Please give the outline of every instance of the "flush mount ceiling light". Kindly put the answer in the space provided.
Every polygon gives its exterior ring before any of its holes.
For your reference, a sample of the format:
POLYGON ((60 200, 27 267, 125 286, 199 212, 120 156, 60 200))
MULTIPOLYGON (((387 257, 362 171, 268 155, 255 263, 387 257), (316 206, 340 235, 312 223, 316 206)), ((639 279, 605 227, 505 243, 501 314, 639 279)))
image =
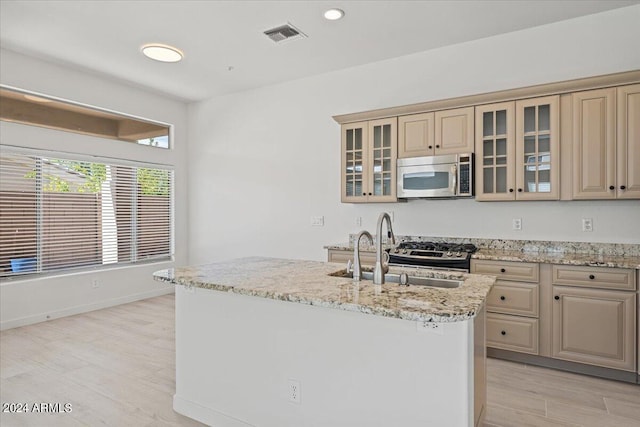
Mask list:
POLYGON ((330 20, 337 20, 341 19, 344 15, 344 11, 340 9, 334 8, 328 10, 324 12, 324 15, 325 19, 330 20))
POLYGON ((157 61, 175 63, 173 62, 178 62, 183 59, 184 55, 180 50, 174 47, 166 45, 160 44, 148 44, 143 46, 141 50, 143 54, 149 58, 157 61))

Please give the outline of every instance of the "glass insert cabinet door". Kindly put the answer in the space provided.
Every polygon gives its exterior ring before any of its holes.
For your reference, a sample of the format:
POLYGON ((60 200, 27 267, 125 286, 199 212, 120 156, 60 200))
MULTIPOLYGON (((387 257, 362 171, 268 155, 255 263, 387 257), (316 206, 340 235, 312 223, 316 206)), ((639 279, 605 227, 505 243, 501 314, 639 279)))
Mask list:
POLYGON ((369 122, 369 135, 371 142, 369 160, 370 183, 368 195, 378 201, 383 201, 387 199, 395 201, 396 189, 397 134, 397 118, 383 119, 369 122))
POLYGON ((341 183, 342 187, 341 198, 342 202, 354 203, 361 202, 397 202, 396 195, 397 128, 397 118, 392 118, 346 124, 342 126, 342 176, 341 183))
POLYGON ((477 200, 513 200, 515 195, 515 174, 514 167, 515 145, 515 104, 510 102, 485 105, 476 107, 476 196, 477 200))
POLYGON ((559 182, 558 178, 559 156, 559 96, 554 96, 516 101, 516 175, 517 199, 528 200, 557 200, 559 196, 559 182))
POLYGON ((368 141, 367 135, 368 127, 366 122, 360 122, 351 124, 343 125, 342 130, 342 197, 343 201, 357 201, 365 197, 368 190, 367 183, 365 179, 366 163, 367 159, 366 154, 366 145, 368 141))

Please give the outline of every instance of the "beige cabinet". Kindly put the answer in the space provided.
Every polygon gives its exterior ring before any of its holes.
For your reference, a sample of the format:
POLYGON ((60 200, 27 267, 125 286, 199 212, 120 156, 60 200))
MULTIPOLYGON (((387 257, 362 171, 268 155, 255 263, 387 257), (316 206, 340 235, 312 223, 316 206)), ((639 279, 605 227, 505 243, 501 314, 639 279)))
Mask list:
POLYGON ((640 198, 640 84, 572 93, 573 173, 573 199, 591 199, 640 198))
MULTIPOLYGON (((350 251, 334 249, 328 249, 328 262, 331 262, 345 264, 350 260, 354 263, 354 252, 350 251)), ((376 261, 376 256, 375 252, 361 250, 360 251, 360 259, 361 265, 374 266, 376 261)))
POLYGON ((617 175, 617 198, 624 199, 632 198, 636 199, 640 198, 640 84, 618 87, 617 90, 617 175))
POLYGON ((470 273, 496 276, 497 280, 487 297, 487 317, 486 336, 487 346, 494 348, 538 355, 539 352, 539 265, 535 263, 483 260, 472 260, 470 273))
POLYGON ((595 267, 553 266, 552 282, 553 288, 551 339, 551 356, 559 359, 628 371, 636 371, 636 287, 634 270, 595 267))
POLYGON ((398 158, 402 158, 451 154, 473 153, 474 147, 474 110, 472 106, 463 108, 403 116, 398 117, 398 158))
POLYGON ((365 202, 396 202, 397 119, 391 118, 346 124, 342 126, 341 197, 342 202, 356 203, 365 202))
POLYGON ((521 200, 558 200, 560 195, 559 180, 559 96, 551 96, 501 103, 484 105, 476 107, 475 151, 476 155, 476 199, 482 201, 521 200))
POLYGON ((404 158, 425 156, 434 154, 435 143, 434 142, 435 135, 434 112, 398 117, 398 158, 404 158))

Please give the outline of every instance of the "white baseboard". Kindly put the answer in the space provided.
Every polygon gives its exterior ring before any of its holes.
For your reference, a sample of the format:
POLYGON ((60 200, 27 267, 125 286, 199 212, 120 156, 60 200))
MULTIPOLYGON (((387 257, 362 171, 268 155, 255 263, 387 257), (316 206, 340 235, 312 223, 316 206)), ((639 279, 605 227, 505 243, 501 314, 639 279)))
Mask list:
POLYGON ((168 287, 161 287, 155 290, 141 293, 128 295, 121 297, 109 299, 90 304, 74 306, 59 310, 41 313, 25 317, 7 320, 0 322, 0 330, 4 330, 33 324, 68 316, 79 314, 92 311, 136 301, 150 298, 167 294, 174 293, 174 286, 168 287))
POLYGON ((173 409, 180 414, 206 424, 213 427, 256 427, 252 424, 250 424, 224 414, 211 408, 205 407, 199 404, 189 400, 181 398, 175 393, 173 400, 173 409))

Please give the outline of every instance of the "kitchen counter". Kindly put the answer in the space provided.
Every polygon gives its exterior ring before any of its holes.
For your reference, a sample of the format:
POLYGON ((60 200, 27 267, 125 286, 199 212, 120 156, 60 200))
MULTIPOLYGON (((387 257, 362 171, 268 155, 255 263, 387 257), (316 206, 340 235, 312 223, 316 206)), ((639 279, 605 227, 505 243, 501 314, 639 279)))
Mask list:
POLYGON ((417 427, 430 426, 472 427, 481 423, 486 401, 485 298, 496 278, 490 276, 421 270, 421 276, 460 279, 465 282, 456 289, 442 289, 411 285, 407 287, 392 283, 375 285, 370 281, 355 282, 350 278, 329 276, 344 269, 344 265, 322 262, 252 257, 198 266, 162 270, 153 274, 156 280, 175 284, 176 384, 173 406, 174 411, 208 424, 239 427, 358 426, 389 426, 417 427))
MULTIPOLYGON (((541 241, 530 241, 478 239, 443 238, 437 237, 398 236, 398 240, 446 241, 460 243, 473 243, 478 247, 478 251, 472 255, 472 259, 548 263, 570 265, 608 267, 640 269, 640 245, 626 244, 563 242, 541 241)), ((325 249, 348 251, 353 252, 353 239, 348 243, 342 243, 325 246, 325 249)), ((375 251, 374 247, 367 245, 362 242, 361 251, 375 251)))
POLYGON ((387 283, 375 286, 371 281, 353 282, 351 278, 335 277, 328 275, 344 269, 340 264, 311 261, 253 257, 193 267, 185 267, 158 271, 153 275, 156 280, 191 287, 195 287, 323 307, 415 321, 454 322, 472 318, 482 306, 494 281, 494 277, 454 272, 443 272, 413 268, 391 268, 389 272, 405 272, 410 275, 439 278, 465 280, 459 288, 447 289, 419 286, 401 286, 396 283, 387 283))

